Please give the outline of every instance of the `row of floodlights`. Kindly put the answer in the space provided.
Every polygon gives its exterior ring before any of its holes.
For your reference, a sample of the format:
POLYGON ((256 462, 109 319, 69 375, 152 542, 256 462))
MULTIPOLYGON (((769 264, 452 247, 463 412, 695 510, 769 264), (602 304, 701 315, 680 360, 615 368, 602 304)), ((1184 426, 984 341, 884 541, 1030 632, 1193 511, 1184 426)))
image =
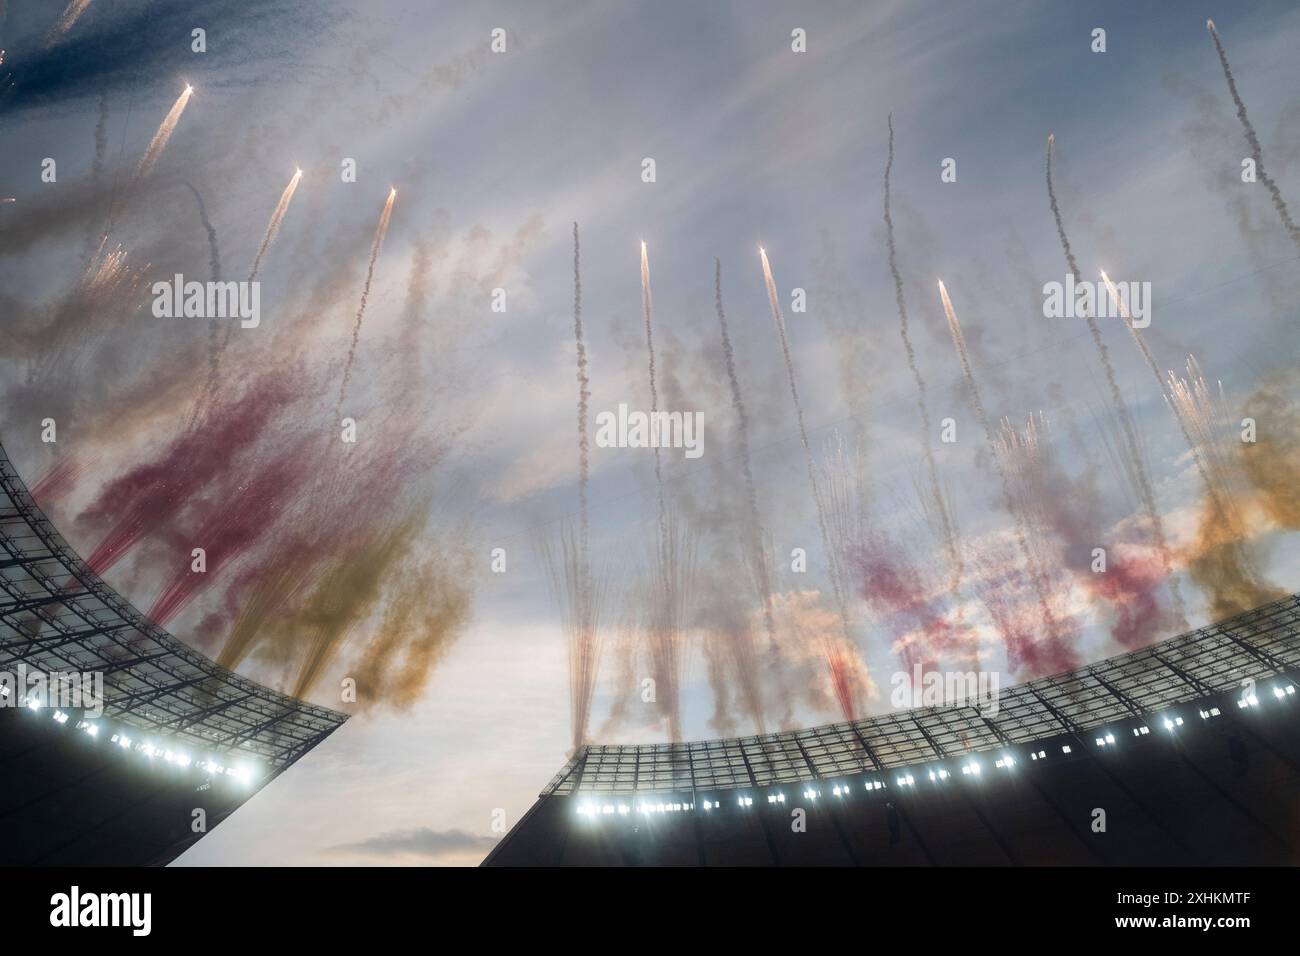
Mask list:
MULTIPOLYGON (((1294 685, 1288 684, 1284 686, 1275 686, 1272 688, 1274 696, 1279 699, 1285 699, 1286 696, 1292 696, 1296 693, 1294 685)), ((1238 699, 1238 708, 1245 709, 1249 707, 1259 707, 1259 702, 1258 697, 1253 693, 1238 699)))
MULTIPOLYGON (((113 733, 109 742, 125 750, 135 750, 151 760, 161 758, 166 763, 187 769, 196 762, 186 754, 157 747, 150 743, 135 743, 125 734, 113 733)), ((213 759, 198 762, 198 767, 215 776, 222 775, 229 776, 244 785, 252 781, 252 772, 247 766, 230 767, 219 764, 213 759)), ((75 725, 75 729, 80 730, 93 739, 97 739, 102 726, 92 721, 80 720, 75 725)), ((72 716, 60 709, 55 709, 51 716, 57 724, 65 725, 72 716)), ((35 695, 23 701, 28 710, 35 712, 40 711, 43 705, 35 695)), ((8 687, 0 687, 3 696, 8 696, 8 687)))
MULTIPOLYGON (((633 809, 625 804, 584 804, 579 806, 578 813, 585 816, 628 815, 633 809)), ((637 804, 636 812, 645 815, 694 809, 694 803, 637 804)), ((977 777, 982 774, 982 763, 973 757, 960 766, 963 775, 977 777)), ((1170 713, 1162 719, 1165 730, 1172 732, 1184 724, 1183 717, 1170 713)), ((1012 754, 1004 754, 995 759, 995 768, 1008 770, 1017 764, 1012 754)), ((940 782, 952 776, 946 768, 938 767, 928 771, 930 782, 940 782)), ((1272 688, 1276 698, 1282 699, 1295 693, 1295 686, 1288 684, 1272 688)), ((1098 747, 1115 746, 1115 734, 1108 732, 1094 739, 1098 747)), ((849 797, 852 787, 846 782, 832 786, 832 796, 849 797)), ((897 775, 896 782, 899 787, 915 786, 915 777, 910 772, 897 775)), ((1221 715, 1220 708, 1214 706, 1199 711, 1200 719, 1207 720, 1221 715)), ((1258 698, 1252 694, 1237 701, 1240 708, 1258 706, 1258 698)), ((767 803, 775 805, 784 805, 786 798, 783 792, 767 795, 767 803)), ((803 798, 814 802, 822 795, 820 790, 810 787, 803 791, 803 798)), ((885 784, 878 780, 866 780, 864 788, 868 791, 884 789, 885 784)), ((736 798, 736 805, 743 808, 753 806, 752 796, 741 795, 736 798)), ((702 804, 703 810, 710 811, 722 808, 722 801, 705 800, 702 804)), ((1150 727, 1144 724, 1131 728, 1135 737, 1150 735, 1150 727)), ((1030 758, 1033 762, 1047 758, 1047 750, 1030 751, 1030 758)), ((1072 754, 1072 746, 1063 743, 1061 750, 1063 754, 1072 754)))

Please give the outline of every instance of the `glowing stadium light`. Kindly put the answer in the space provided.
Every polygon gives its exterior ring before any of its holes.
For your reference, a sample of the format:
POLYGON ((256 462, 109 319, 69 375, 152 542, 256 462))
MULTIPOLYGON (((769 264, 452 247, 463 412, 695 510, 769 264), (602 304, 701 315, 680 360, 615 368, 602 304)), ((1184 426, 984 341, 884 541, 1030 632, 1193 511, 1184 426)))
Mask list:
POLYGON ((1072 752, 1072 748, 1068 745, 1062 745, 1062 753, 1068 754, 1072 752))
POLYGON ((1295 689, 1294 685, 1287 685, 1284 692, 1288 695, 1295 695, 1295 689))
POLYGON ((243 766, 234 771, 234 775, 239 782, 246 785, 251 782, 252 776, 251 770, 247 766, 243 766))
POLYGON ((753 800, 751 796, 740 796, 737 801, 739 806, 746 807, 752 806, 753 800))
POLYGON ((631 808, 625 804, 619 804, 617 808, 619 815, 627 815, 630 811, 631 808))
POLYGON ((42 705, 39 699, 34 695, 26 700, 27 708, 33 711, 37 711, 41 709, 42 705))
POLYGON ((1273 692, 1276 698, 1281 699, 1285 698, 1285 691, 1280 687, 1274 687, 1273 692))
POLYGON ((131 740, 125 736, 119 736, 116 741, 121 748, 125 749, 129 749, 131 745, 131 740))
POLYGON ((87 723, 84 728, 86 733, 93 738, 97 738, 99 731, 98 725, 91 723, 87 723))
POLYGON ((995 761, 995 766, 1000 769, 1008 769, 1015 765, 1015 761, 1011 755, 1007 754, 995 761))
POLYGON ((0 697, 9 697, 11 693, 10 688, 6 685, 0 685, 0 697))
POLYGON ((804 798, 814 802, 819 795, 819 791, 811 788, 803 791, 804 798))
POLYGON ((69 718, 69 715, 60 710, 56 710, 53 715, 53 719, 60 724, 65 724, 69 718))
POLYGON ((973 759, 962 766, 962 771, 964 775, 974 775, 978 776, 981 772, 982 768, 979 762, 973 759))

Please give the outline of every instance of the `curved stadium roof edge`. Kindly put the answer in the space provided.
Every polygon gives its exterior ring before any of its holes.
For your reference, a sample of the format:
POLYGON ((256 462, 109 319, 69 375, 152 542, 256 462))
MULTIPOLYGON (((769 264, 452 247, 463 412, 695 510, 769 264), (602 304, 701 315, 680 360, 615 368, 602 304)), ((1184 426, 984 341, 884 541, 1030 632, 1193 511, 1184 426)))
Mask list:
POLYGON ((891 770, 1068 734, 1077 735, 1109 723, 1159 712, 1239 687, 1246 679, 1263 680, 1295 672, 1300 665, 1300 595, 1293 594, 1226 620, 1063 673, 1009 686, 996 697, 996 708, 970 704, 900 710, 858 720, 770 734, 662 744, 585 745, 551 780, 540 796, 592 793, 678 792, 736 789, 891 770))
POLYGON ((133 728, 134 733, 155 735, 212 754, 239 754, 265 763, 264 781, 278 774, 340 726, 348 715, 294 698, 236 674, 188 646, 142 614, 87 566, 37 505, 0 444, 0 642, 0 670, 24 663, 31 669, 49 672, 98 672, 104 674, 104 720, 133 728))

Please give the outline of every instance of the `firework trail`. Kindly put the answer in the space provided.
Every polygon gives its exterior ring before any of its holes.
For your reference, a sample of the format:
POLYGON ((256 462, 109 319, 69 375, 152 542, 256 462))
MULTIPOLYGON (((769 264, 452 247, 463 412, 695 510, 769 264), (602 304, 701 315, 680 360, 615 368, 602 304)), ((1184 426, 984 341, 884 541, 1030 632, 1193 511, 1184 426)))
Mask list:
POLYGON ((1103 605, 1111 617, 1110 633, 1119 646, 1128 649, 1150 643, 1164 626, 1178 627, 1186 625, 1180 610, 1173 621, 1162 611, 1156 593, 1162 577, 1163 557, 1117 545, 1107 549, 1112 552, 1104 573, 1094 573, 1089 555, 1102 519, 1100 502, 1090 482, 1076 482, 1058 466, 1044 415, 1040 412, 1030 416, 1023 431, 1004 419, 999 428, 997 451, 1012 478, 1012 484, 1023 514, 1058 537, 1064 547, 1050 556, 1051 563, 1063 565, 1091 600, 1103 605))
POLYGON ((125 310, 135 301, 134 309, 139 307, 137 297, 143 286, 149 264, 136 268, 130 264, 129 255, 120 244, 111 252, 104 252, 108 241, 105 235, 72 291, 56 309, 53 319, 42 333, 40 343, 42 354, 33 360, 27 371, 27 385, 53 377, 57 369, 70 357, 74 360, 85 345, 89 329, 94 328, 94 321, 105 312, 111 312, 115 307, 125 310))
MULTIPOLYGON (((1118 383, 1116 374, 1095 316, 1095 310, 1084 309, 1085 319, 1106 378, 1112 406, 1120 423, 1129 465, 1127 471, 1136 479, 1138 494, 1165 571, 1171 596, 1180 617, 1185 617, 1185 607, 1181 592, 1174 575, 1173 555, 1164 528, 1163 519, 1156 504, 1153 488, 1138 439, 1136 426, 1118 383)), ((1080 272, 1067 235, 1055 191, 1052 173, 1055 134, 1048 134, 1045 168, 1048 197, 1061 245, 1071 273, 1077 282, 1080 278, 1080 272)))
POLYGON ((588 364, 583 328, 579 228, 576 221, 573 225, 574 253, 573 257, 574 279, 574 326, 577 382, 578 386, 577 429, 579 459, 580 549, 580 559, 583 570, 583 590, 587 590, 590 584, 588 486, 590 474, 588 424, 588 406, 590 395, 590 385, 587 368, 588 364))
MULTIPOLYGON (((209 365, 207 379, 191 414, 189 428, 195 427, 220 390, 220 364, 234 333, 235 323, 227 323, 224 335, 220 334, 219 323, 212 319, 209 323, 209 365)), ((251 267, 248 282, 255 281, 260 272, 262 261, 279 231, 280 226, 302 175, 302 169, 297 169, 282 194, 268 222, 267 228, 251 267)), ((210 269, 213 274, 213 281, 217 281, 221 269, 215 230, 209 220, 201 197, 193 185, 185 184, 194 192, 209 240, 210 252, 210 269)))
POLYGON ((433 667, 468 622, 471 603, 471 590, 462 584, 463 576, 438 573, 446 564, 446 555, 438 555, 421 560, 411 559, 391 586, 378 632, 364 650, 355 668, 359 705, 363 709, 370 709, 381 703, 398 711, 407 710, 417 702, 433 667))
POLYGON ((848 447, 838 430, 820 467, 829 534, 839 558, 852 573, 851 579, 859 595, 875 610, 889 617, 903 633, 894 646, 909 668, 918 661, 928 666, 935 664, 939 653, 971 661, 977 657, 977 637, 963 622, 959 611, 956 625, 946 618, 942 601, 930 596, 926 576, 900 545, 872 522, 866 457, 859 446, 848 447))
POLYGON ((1167 383, 1159 365, 1154 358, 1140 332, 1133 323, 1125 301, 1108 275, 1102 270, 1101 275, 1108 292, 1148 367, 1152 373, 1162 396, 1173 412, 1206 490, 1215 508, 1227 516, 1230 503, 1223 487, 1216 482, 1195 435, 1193 422, 1184 415, 1180 406, 1172 400, 1167 383))
POLYGON ((1031 547, 1024 517, 1017 507, 1008 473, 997 451, 996 437, 975 378, 963 334, 944 284, 940 280, 939 291, 953 342, 958 354, 969 393, 992 454, 992 459, 999 478, 1006 510, 1012 518, 1018 548, 1027 565, 1028 575, 1036 595, 1045 633, 1044 640, 1059 644, 1062 639, 1060 624, 1050 606, 1049 591, 1036 558, 1035 549, 1031 547))
POLYGON ((102 177, 108 146, 109 97, 106 90, 100 93, 97 122, 94 134, 95 148, 92 170, 93 178, 98 182, 102 177))
POLYGON ((195 573, 190 570, 188 557, 166 583, 148 611, 148 617, 164 627, 203 591, 217 582, 222 571, 256 544, 276 521, 289 503, 305 486, 308 476, 301 463, 309 452, 306 439, 294 441, 265 467, 254 466, 252 477, 238 477, 231 484, 206 500, 191 505, 202 514, 189 540, 203 547, 206 555, 205 573, 195 573), (238 500, 238 507, 231 507, 231 500, 238 500))
POLYGON ((1276 183, 1265 171, 1260 140, 1248 116, 1246 107, 1240 95, 1223 46, 1213 20, 1207 20, 1207 29, 1216 49, 1230 94, 1236 108, 1236 114, 1242 126, 1254 161, 1257 178, 1268 189, 1272 203, 1283 225, 1294 244, 1300 251, 1300 232, 1276 183))
POLYGON ((650 615, 650 652, 660 706, 667 717, 671 740, 681 740, 680 691, 683 640, 680 628, 686 605, 686 589, 692 575, 696 556, 696 541, 690 529, 669 512, 666 502, 658 437, 658 387, 653 332, 653 304, 647 248, 645 241, 641 242, 641 275, 643 316, 646 335, 648 372, 651 401, 651 423, 657 498, 658 540, 653 564, 657 587, 653 593, 653 610, 650 615))
MULTIPOLYGON (((218 368, 218 351, 220 347, 219 330, 219 320, 212 317, 209 321, 209 370, 208 381, 204 391, 196 402, 189 421, 189 427, 194 427, 215 384, 218 368)), ((209 218, 201 195, 195 186, 187 181, 183 184, 190 190, 195 199, 202 224, 207 236, 209 247, 209 268, 211 281, 216 282, 220 281, 221 268, 219 248, 216 231, 209 218)))
MULTIPOLYGON (((262 262, 266 254, 277 235, 290 203, 303 175, 302 169, 298 167, 283 191, 271 216, 250 270, 249 282, 255 281, 260 273, 262 262)), ((392 190, 384 213, 390 212, 395 190, 392 190)), ((378 239, 382 243, 382 235, 378 239)), ((385 218, 384 222, 385 228, 387 223, 385 218)))
POLYGON ((1273 586, 1265 581, 1255 562, 1249 542, 1249 523, 1236 503, 1246 499, 1246 476, 1241 470, 1231 438, 1235 426, 1229 419, 1220 384, 1217 395, 1209 388, 1194 358, 1188 358, 1186 380, 1168 372, 1166 400, 1193 444, 1191 450, 1208 482, 1210 505, 1203 516, 1191 564, 1193 576, 1208 587, 1216 614, 1224 615, 1248 610, 1282 594, 1273 586))
POLYGON ((804 679, 811 696, 810 702, 820 710, 827 706, 821 687, 829 684, 835 704, 841 715, 857 713, 861 702, 875 692, 873 683, 855 645, 843 635, 842 620, 837 611, 823 606, 824 591, 794 591, 777 595, 774 602, 782 633, 791 635, 793 649, 808 655, 806 661, 797 661, 792 677, 804 679))
POLYGON ((151 141, 139 163, 135 172, 135 179, 141 179, 151 171, 167 144, 182 114, 192 95, 192 87, 187 85, 166 116, 151 141))
POLYGON ((1211 611, 1219 619, 1263 604, 1275 592, 1261 581, 1245 545, 1247 534, 1244 521, 1234 504, 1234 481, 1224 466, 1216 435, 1224 428, 1223 419, 1194 361, 1189 362, 1189 381, 1181 381, 1170 372, 1167 380, 1132 320, 1125 299, 1103 269, 1100 273, 1110 297, 1154 377, 1161 394, 1177 422, 1201 480, 1207 502, 1189 564, 1192 576, 1211 596, 1211 611))
POLYGON ((94 461, 77 459, 74 455, 62 458, 54 465, 31 487, 30 492, 34 500, 43 508, 62 498, 76 483, 94 461))
MULTIPOLYGON (((647 346, 649 383, 651 399, 651 423, 657 422, 658 396, 655 355, 653 340, 653 305, 646 242, 641 242, 641 279, 643 312, 647 346)), ((658 441, 653 439, 656 483, 658 500, 658 515, 661 544, 666 537, 666 511, 659 446, 658 441)))
POLYGON ((772 592, 771 573, 765 548, 762 523, 753 471, 749 440, 749 418, 738 378, 733 347, 730 337, 723 303, 720 274, 720 260, 715 258, 715 308, 719 323, 726 369, 733 407, 737 418, 737 435, 746 490, 746 500, 750 521, 750 542, 751 558, 763 608, 764 626, 771 646, 777 641, 772 609, 772 592))
POLYGON ((101 575, 115 564, 143 536, 173 519, 189 500, 209 486, 239 451, 253 444, 276 413, 294 399, 296 384, 281 374, 271 372, 253 386, 201 435, 188 430, 172 443, 158 460, 140 465, 108 484, 77 521, 95 525, 107 524, 108 530, 86 560, 92 571, 101 575))
MULTIPOLYGON (((829 577, 840 618, 845 648, 854 648, 843 584, 843 575, 838 556, 833 546, 827 521, 826 506, 818 481, 816 468, 808 439, 802 406, 798 393, 795 371, 786 333, 785 323, 769 261, 764 249, 760 248, 760 256, 771 313, 777 330, 788 378, 789 387, 805 454, 806 464, 824 550, 827 557, 829 577)), ((853 719, 853 712, 845 712, 846 719, 853 719)))
POLYGON ((373 237, 367 271, 357 312, 355 318, 351 341, 340 386, 334 417, 337 423, 346 396, 358 342, 375 268, 389 224, 396 195, 395 187, 390 189, 373 237))
POLYGON ((389 522, 360 541, 351 552, 344 555, 322 576, 295 617, 296 621, 308 634, 307 649, 292 691, 294 696, 303 698, 315 687, 324 675, 340 647, 372 611, 381 596, 383 585, 399 563, 407 557, 414 539, 424 525, 423 508, 416 508, 403 520, 389 522))
POLYGON ((563 627, 568 637, 568 660, 570 684, 572 745, 575 750, 585 743, 601 652, 601 618, 605 604, 607 578, 603 575, 593 578, 590 567, 584 557, 580 535, 567 523, 562 523, 555 546, 544 536, 539 538, 538 545, 554 596, 560 608, 563 627))
POLYGON ((194 197, 202 225, 207 237, 209 246, 209 268, 211 281, 219 281, 221 274, 220 254, 217 235, 216 231, 207 213, 203 198, 195 186, 188 181, 184 184, 194 197))
POLYGON ((59 43, 69 30, 88 7, 92 0, 70 0, 68 5, 46 36, 45 45, 47 49, 59 43))
POLYGON ((579 230, 576 221, 573 228, 574 250, 574 329, 578 391, 577 418, 580 523, 576 535, 566 522, 561 525, 557 548, 543 537, 538 543, 568 639, 568 660, 570 681, 572 746, 575 751, 585 742, 601 652, 600 619, 605 593, 605 577, 593 583, 590 559, 589 534, 588 487, 590 470, 587 426, 590 386, 587 369, 588 363, 583 328, 579 230))
POLYGON ((695 578, 698 553, 698 543, 692 527, 672 510, 663 515, 665 533, 655 549, 655 573, 658 586, 650 595, 651 607, 648 617, 650 662, 655 680, 657 702, 667 720, 670 739, 675 742, 682 740, 681 705, 681 688, 685 649, 681 626, 690 600, 690 588, 695 578))
POLYGON ((894 158, 894 132, 891 113, 888 118, 889 141, 888 156, 884 179, 884 219, 886 226, 889 264, 895 292, 895 298, 899 319, 899 331, 917 391, 917 406, 921 421, 923 442, 922 447, 929 485, 928 492, 923 499, 937 520, 943 546, 947 555, 951 571, 950 581, 954 594, 964 575, 963 559, 957 530, 940 480, 931 445, 931 421, 928 407, 927 386, 918 365, 910 332, 902 279, 897 260, 897 251, 891 209, 891 177, 894 158))

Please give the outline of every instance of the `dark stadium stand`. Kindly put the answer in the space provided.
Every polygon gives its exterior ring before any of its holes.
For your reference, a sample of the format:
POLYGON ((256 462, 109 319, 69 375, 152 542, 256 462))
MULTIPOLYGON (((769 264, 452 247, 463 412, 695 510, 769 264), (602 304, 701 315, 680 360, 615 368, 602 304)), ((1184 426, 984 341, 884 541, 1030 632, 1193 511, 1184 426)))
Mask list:
POLYGON ((153 624, 86 567, 40 511, 0 447, 0 719, 0 865, 131 865, 168 863, 343 724, 347 716, 273 691, 224 669, 153 624), (101 675, 104 712, 53 704, 14 679, 22 673, 101 675))
POLYGON ((483 862, 485 866, 981 865, 1228 865, 1300 863, 1300 694, 1294 688, 1300 658, 1300 597, 1290 596, 1232 619, 1066 673, 1021 684, 1003 691, 995 715, 970 706, 921 708, 788 733, 679 744, 583 747, 552 781, 534 806, 483 862))

